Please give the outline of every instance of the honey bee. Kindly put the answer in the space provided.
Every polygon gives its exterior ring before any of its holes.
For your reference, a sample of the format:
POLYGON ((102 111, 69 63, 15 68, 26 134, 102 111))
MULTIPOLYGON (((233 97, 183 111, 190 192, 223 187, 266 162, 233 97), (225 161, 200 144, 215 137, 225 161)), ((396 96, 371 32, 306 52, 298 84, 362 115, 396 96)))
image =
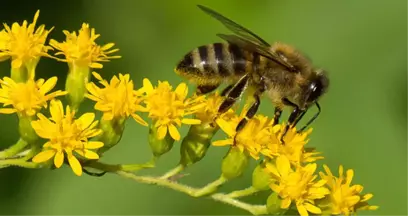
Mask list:
POLYGON ((306 128, 317 118, 321 111, 318 100, 327 91, 329 80, 326 72, 322 69, 314 67, 310 60, 292 46, 282 43, 270 44, 249 30, 213 10, 201 5, 197 5, 200 9, 219 21, 235 34, 216 34, 227 43, 214 43, 197 47, 185 55, 175 68, 176 73, 197 85, 197 94, 203 94, 210 93, 224 83, 229 84, 220 94, 225 97, 218 110, 219 114, 227 112, 249 87, 253 90, 253 100, 244 117, 235 128, 238 133, 256 113, 260 104, 260 98, 264 93, 270 98, 275 108, 274 113, 273 124, 278 124, 284 107, 289 107, 293 109, 289 117, 281 141, 289 128, 294 128, 312 105, 316 105, 318 111, 298 132, 302 131, 306 128))

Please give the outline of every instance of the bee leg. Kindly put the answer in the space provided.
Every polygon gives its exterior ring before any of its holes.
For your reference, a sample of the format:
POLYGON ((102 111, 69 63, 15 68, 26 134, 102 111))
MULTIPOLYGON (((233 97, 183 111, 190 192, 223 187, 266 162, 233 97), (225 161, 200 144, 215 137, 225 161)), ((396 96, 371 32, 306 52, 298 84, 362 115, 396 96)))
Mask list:
POLYGON ((318 112, 307 122, 305 126, 303 126, 299 131, 298 129, 298 133, 303 132, 313 121, 317 118, 321 111, 321 107, 320 106, 317 102, 315 103, 318 109, 318 112))
POLYGON ((232 84, 228 86, 221 92, 221 96, 226 96, 227 93, 231 90, 234 85, 235 84, 232 84))
POLYGON ((196 90, 196 94, 199 95, 205 94, 209 93, 213 91, 220 86, 219 85, 219 84, 215 85, 198 85, 196 90))
POLYGON ((221 104, 218 110, 218 113, 221 114, 225 112, 233 106, 233 105, 239 98, 242 94, 246 88, 248 83, 249 77, 248 75, 245 75, 232 87, 231 88, 228 92, 225 99, 221 104))
POLYGON ((293 128, 295 125, 303 116, 305 112, 305 111, 300 109, 297 105, 289 101, 289 100, 285 98, 282 100, 285 105, 294 107, 294 109, 290 115, 287 123, 284 130, 281 138, 280 140, 284 145, 284 138, 289 129, 289 128, 293 128))
POLYGON ((256 113, 259 107, 260 103, 260 93, 255 93, 254 96, 255 101, 251 106, 247 112, 245 118, 241 120, 238 124, 236 128, 236 132, 238 132, 244 128, 244 127, 247 123, 249 119, 253 118, 253 117, 256 113))
POLYGON ((273 124, 274 125, 278 124, 279 122, 279 120, 283 111, 284 110, 280 107, 275 107, 274 115, 273 124))

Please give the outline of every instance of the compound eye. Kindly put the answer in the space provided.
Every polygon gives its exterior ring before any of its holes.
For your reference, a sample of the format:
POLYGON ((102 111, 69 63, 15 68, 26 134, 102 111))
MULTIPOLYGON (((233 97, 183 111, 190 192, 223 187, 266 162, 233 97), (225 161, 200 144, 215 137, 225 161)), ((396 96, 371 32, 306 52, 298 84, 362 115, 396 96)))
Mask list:
POLYGON ((322 86, 321 82, 317 81, 313 82, 309 85, 309 92, 308 102, 313 102, 315 101, 321 96, 322 92, 322 86))

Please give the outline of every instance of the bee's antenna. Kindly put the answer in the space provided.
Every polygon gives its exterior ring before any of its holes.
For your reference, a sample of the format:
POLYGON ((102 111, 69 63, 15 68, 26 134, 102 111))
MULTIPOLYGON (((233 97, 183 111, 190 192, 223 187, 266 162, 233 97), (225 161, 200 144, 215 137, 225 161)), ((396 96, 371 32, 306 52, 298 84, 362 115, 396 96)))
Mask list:
POLYGON ((301 128, 298 132, 302 132, 304 130, 317 118, 321 111, 321 108, 319 104, 318 103, 317 101, 316 104, 315 102, 317 109, 318 107, 318 112, 307 122, 305 126, 301 128))

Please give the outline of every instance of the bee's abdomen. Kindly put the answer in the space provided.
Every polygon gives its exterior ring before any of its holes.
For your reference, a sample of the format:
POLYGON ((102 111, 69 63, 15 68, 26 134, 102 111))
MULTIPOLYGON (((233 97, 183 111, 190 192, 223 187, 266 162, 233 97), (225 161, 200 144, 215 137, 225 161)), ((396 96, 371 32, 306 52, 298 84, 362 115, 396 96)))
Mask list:
POLYGON ((214 43, 195 48, 195 49, 185 55, 183 60, 180 61, 176 68, 176 72, 182 76, 212 79, 228 78, 243 75, 246 71, 248 62, 246 57, 247 53, 236 45, 220 43, 214 43))

